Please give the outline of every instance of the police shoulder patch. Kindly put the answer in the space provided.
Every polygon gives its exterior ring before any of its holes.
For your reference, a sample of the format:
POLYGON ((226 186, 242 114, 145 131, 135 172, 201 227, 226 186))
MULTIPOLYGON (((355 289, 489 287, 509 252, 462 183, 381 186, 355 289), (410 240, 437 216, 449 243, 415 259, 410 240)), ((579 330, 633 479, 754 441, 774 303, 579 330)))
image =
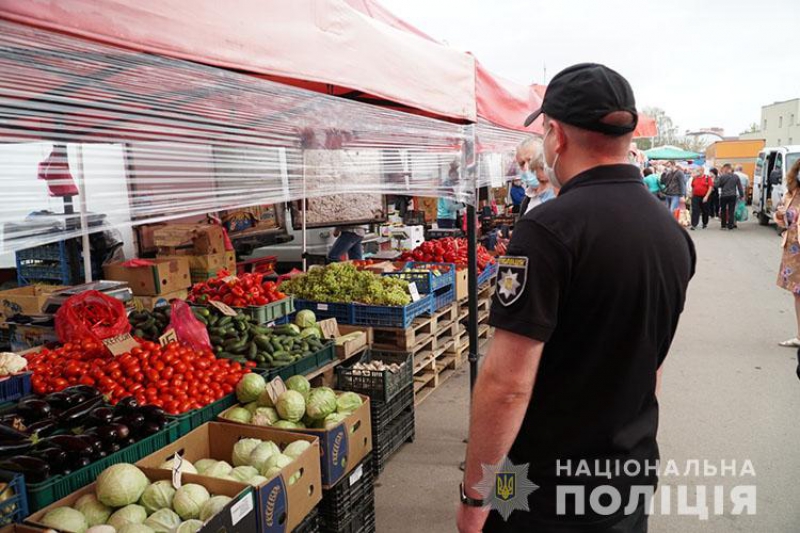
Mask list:
POLYGON ((505 306, 510 306, 519 299, 524 291, 527 279, 528 262, 528 258, 523 256, 502 256, 498 258, 498 270, 496 276, 496 291, 499 302, 505 306))

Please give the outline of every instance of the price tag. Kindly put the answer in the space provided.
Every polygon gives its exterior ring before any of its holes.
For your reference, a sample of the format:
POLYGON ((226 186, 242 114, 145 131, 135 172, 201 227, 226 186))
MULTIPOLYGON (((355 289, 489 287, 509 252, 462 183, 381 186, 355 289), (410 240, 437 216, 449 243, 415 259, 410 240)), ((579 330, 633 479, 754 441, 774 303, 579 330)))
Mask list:
POLYGON ((176 333, 173 328, 169 328, 160 338, 159 336, 159 342, 161 346, 165 346, 172 342, 178 342, 178 338, 176 333))
POLYGON ((222 302, 216 301, 210 301, 209 304, 221 312, 224 316, 228 316, 235 317, 238 313, 234 309, 227 305, 222 302))
POLYGON ((172 479, 172 483, 175 489, 180 489, 182 484, 181 481, 182 475, 182 471, 181 469, 183 461, 181 456, 176 452, 173 458, 172 479))
POLYGON ((273 328, 271 327, 275 327, 276 324, 275 321, 271 321, 266 324, 266 327, 273 328))
POLYGON ((249 492, 238 502, 232 506, 230 512, 232 525, 234 526, 253 511, 254 507, 253 500, 255 492, 249 492))
POLYGON ((328 311, 329 309, 329 308, 328 304, 325 304, 321 303, 317 305, 318 310, 321 311, 328 311))
POLYGON ((411 296, 413 302, 415 302, 419 301, 421 297, 418 291, 417 287, 416 282, 412 282, 410 283, 409 284, 409 292, 411 296))
POLYGON ((233 282, 238 280, 238 277, 235 275, 230 275, 222 279, 225 283, 228 283, 233 282))
POLYGON ((359 467, 355 469, 353 473, 350 475, 349 482, 350 486, 352 486, 360 480, 363 476, 363 465, 360 465, 359 467))
POLYGON ((272 400, 273 405, 277 403, 278 398, 287 391, 284 381, 279 377, 277 377, 268 383, 265 390, 268 396, 272 400))
POLYGON ((104 344, 114 356, 118 356, 128 352, 141 345, 128 333, 124 334, 102 340, 104 344))
POLYGON ((318 321, 318 324, 320 328, 325 339, 332 339, 340 336, 337 319, 333 318, 318 321))

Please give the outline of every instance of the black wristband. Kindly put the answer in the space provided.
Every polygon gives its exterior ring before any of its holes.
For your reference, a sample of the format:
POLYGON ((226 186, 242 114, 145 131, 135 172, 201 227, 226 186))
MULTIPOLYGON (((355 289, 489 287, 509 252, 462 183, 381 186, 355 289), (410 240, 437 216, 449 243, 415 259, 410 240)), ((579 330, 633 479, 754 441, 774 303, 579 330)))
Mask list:
POLYGON ((460 485, 460 497, 461 503, 467 506, 472 507, 484 507, 486 504, 483 499, 477 499, 471 498, 465 494, 463 481, 460 485))

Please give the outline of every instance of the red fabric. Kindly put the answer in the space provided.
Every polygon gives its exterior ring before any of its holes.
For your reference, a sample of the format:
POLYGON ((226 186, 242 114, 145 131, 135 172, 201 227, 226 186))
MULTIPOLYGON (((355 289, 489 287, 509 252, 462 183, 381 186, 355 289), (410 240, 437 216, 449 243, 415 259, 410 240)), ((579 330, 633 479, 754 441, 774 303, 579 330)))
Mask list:
POLYGON ((122 266, 128 268, 150 267, 155 265, 156 263, 150 260, 142 259, 133 259, 122 263, 121 267, 122 266))
POLYGON ((691 183, 692 191, 693 196, 705 196, 708 192, 713 186, 713 180, 709 176, 703 175, 705 176, 694 177, 691 183))
POLYGON ((524 124, 525 119, 535 110, 541 106, 541 98, 534 87, 515 83, 498 77, 492 74, 476 60, 476 111, 478 116, 496 125, 513 130, 543 134, 542 118, 537 119, 530 127, 526 128, 524 124))
POLYGON ((55 145, 46 159, 39 163, 38 168, 38 179, 47 181, 48 190, 50 197, 57 197, 74 196, 80 194, 75 184, 69 168, 67 151, 65 145, 55 145))
POLYGON ((658 136, 657 125, 655 119, 641 113, 639 113, 639 117, 637 127, 634 132, 634 138, 649 138, 658 136))

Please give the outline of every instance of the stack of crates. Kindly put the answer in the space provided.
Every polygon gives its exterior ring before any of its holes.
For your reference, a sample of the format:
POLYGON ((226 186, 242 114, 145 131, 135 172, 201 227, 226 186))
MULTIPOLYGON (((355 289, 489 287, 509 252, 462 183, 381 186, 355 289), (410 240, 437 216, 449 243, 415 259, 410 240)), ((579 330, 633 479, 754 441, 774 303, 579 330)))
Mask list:
MULTIPOLYGON (((18 286, 25 286, 39 283, 44 284, 69 286, 83 283, 84 279, 82 252, 82 245, 79 239, 75 238, 30 248, 16 252, 16 263, 18 286)), ((91 266, 94 279, 100 279, 102 271, 102 258, 93 253, 91 266)))
POLYGON ((320 520, 320 533, 374 533, 376 529, 374 479, 371 453, 357 466, 330 489, 324 489, 322 500, 318 507, 320 520))

